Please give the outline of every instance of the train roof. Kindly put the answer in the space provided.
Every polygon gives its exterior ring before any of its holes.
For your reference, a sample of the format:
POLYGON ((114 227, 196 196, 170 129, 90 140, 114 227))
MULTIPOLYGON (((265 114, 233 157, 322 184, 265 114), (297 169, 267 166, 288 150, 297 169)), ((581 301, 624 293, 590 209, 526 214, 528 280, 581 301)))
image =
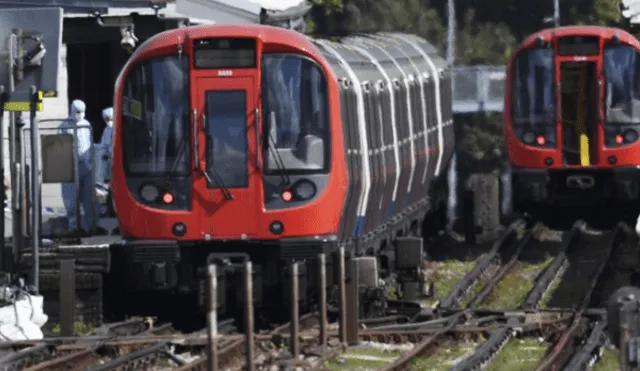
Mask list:
POLYGON ((313 39, 314 43, 330 64, 338 79, 353 80, 347 68, 349 66, 359 81, 374 84, 378 82, 385 82, 387 78, 401 81, 405 78, 414 79, 419 75, 424 78, 434 76, 433 67, 438 75, 448 68, 446 61, 439 55, 435 47, 425 40, 414 35, 395 33, 375 33, 371 34, 358 34, 344 38, 337 42, 324 39, 313 39))
POLYGON ((223 37, 239 37, 256 38, 261 40, 267 44, 287 44, 296 46, 301 49, 309 51, 313 54, 319 54, 314 45, 309 38, 299 32, 279 27, 265 25, 249 24, 236 25, 230 24, 228 25, 200 25, 168 30, 155 35, 143 43, 134 53, 130 59, 134 59, 147 49, 159 49, 177 44, 181 44, 184 40, 204 38, 216 36, 223 37))
POLYGON ((228 37, 247 37, 260 39, 265 44, 286 44, 298 48, 314 58, 326 60, 338 79, 354 80, 348 69, 347 64, 361 83, 367 81, 373 84, 380 81, 384 82, 386 78, 399 80, 416 78, 418 74, 424 78, 431 77, 434 73, 439 74, 448 69, 447 63, 438 53, 435 47, 426 40, 414 35, 397 33, 358 34, 344 38, 337 42, 325 39, 313 38, 288 29, 264 25, 202 25, 169 30, 158 34, 148 40, 135 51, 129 61, 135 61, 151 49, 162 49, 181 44, 186 40, 204 38, 215 36, 228 37), (385 72, 380 71, 380 66, 385 72))
POLYGON ((626 31, 618 28, 601 26, 563 26, 561 27, 544 29, 532 34, 523 41, 519 50, 525 48, 532 46, 540 36, 548 40, 553 38, 576 35, 585 36, 598 36, 604 38, 610 38, 617 34, 622 42, 639 47, 640 45, 635 37, 626 31))

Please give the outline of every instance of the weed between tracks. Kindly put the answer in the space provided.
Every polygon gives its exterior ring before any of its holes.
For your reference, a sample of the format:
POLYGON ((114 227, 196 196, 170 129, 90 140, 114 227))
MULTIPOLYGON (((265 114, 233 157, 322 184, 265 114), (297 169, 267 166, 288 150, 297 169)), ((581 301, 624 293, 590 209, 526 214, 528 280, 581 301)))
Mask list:
POLYGON ((528 294, 534 287, 536 278, 551 262, 553 258, 549 256, 540 264, 521 261, 516 262, 510 271, 506 273, 502 279, 496 286, 481 308, 494 309, 517 308, 526 298, 528 294))
POLYGON ((381 349, 370 347, 359 347, 357 348, 351 348, 334 360, 325 363, 325 367, 332 371, 364 370, 379 369, 391 363, 401 355, 400 351, 381 349))
POLYGON ((619 354, 617 350, 613 349, 608 349, 603 352, 602 357, 596 362, 592 370, 593 371, 615 371, 619 370, 619 354))
POLYGON ((496 275, 500 268, 500 264, 493 264, 484 272, 482 274, 479 280, 472 285, 470 289, 466 292, 460 300, 458 306, 460 308, 466 308, 469 304, 484 288, 489 282, 494 275, 496 275))
POLYGON ((448 342, 444 344, 427 357, 416 359, 412 361, 410 370, 414 371, 444 371, 448 370, 458 362, 468 355, 471 354, 480 342, 484 341, 484 339, 479 339, 479 342, 448 342))
MULTIPOLYGON (((82 322, 74 322, 74 332, 75 336, 89 336, 95 334, 96 327, 82 322)), ((43 330, 48 331, 56 335, 60 335, 61 331, 60 324, 55 323, 45 325, 43 330)))
POLYGON ((494 360, 489 365, 485 371, 518 371, 533 370, 543 357, 549 345, 549 344, 537 339, 526 338, 524 339, 513 339, 507 343, 494 360))
POLYGON ((475 260, 466 261, 454 260, 446 260, 441 262, 433 261, 427 262, 426 273, 427 279, 426 281, 427 285, 433 285, 433 294, 431 298, 424 300, 424 304, 432 306, 438 301, 446 297, 456 285, 466 274, 472 270, 476 263, 475 260))

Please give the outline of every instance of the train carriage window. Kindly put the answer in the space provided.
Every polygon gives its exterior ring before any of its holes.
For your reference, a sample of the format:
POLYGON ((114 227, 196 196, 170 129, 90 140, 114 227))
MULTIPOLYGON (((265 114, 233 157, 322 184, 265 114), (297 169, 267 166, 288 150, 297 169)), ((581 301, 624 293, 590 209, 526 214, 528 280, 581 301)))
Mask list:
POLYGON ((328 99, 327 80, 320 67, 314 62, 304 57, 290 54, 264 54, 262 58, 262 85, 264 140, 265 173, 292 172, 327 172, 329 165, 329 132, 328 99), (282 167, 277 166, 282 158, 282 167))
POLYGON ((415 135, 419 135, 422 131, 422 117, 422 105, 420 91, 420 86, 418 81, 414 80, 411 85, 412 108, 413 116, 413 124, 414 128, 413 131, 415 135))
MULTIPOLYGON (((370 84, 369 82, 363 82, 361 87, 362 89, 364 107, 365 121, 366 125, 365 125, 367 145, 369 151, 373 150, 375 146, 374 132, 374 128, 372 127, 373 121, 372 122, 374 113, 372 108, 370 96, 372 95, 370 84)), ((366 155, 370 158, 372 157, 372 152, 366 155)))
POLYGON ((384 133, 384 138, 385 144, 389 146, 393 146, 393 133, 391 115, 391 110, 390 97, 388 88, 385 83, 382 88, 380 92, 381 109, 382 117, 382 122, 384 133))
POLYGON ((640 124, 640 55, 637 50, 630 46, 624 45, 609 45, 605 47, 604 58, 605 91, 606 123, 610 125, 636 125, 640 124))
POLYGON ((428 114, 428 121, 430 125, 429 140, 430 149, 434 151, 438 151, 437 130, 437 116, 435 108, 436 106, 435 87, 435 83, 432 75, 428 80, 428 83, 425 85, 427 102, 428 114))
POLYGON ((340 90, 341 112, 341 116, 343 132, 343 138, 345 150, 351 150, 349 131, 349 119, 350 121, 348 106, 346 102, 347 96, 348 96, 342 82, 340 83, 340 90))
POLYGON ((403 116, 404 108, 404 104, 401 87, 400 83, 395 79, 393 83, 394 87, 393 93, 394 95, 394 99, 396 122, 396 127, 398 144, 400 145, 405 138, 406 137, 404 127, 404 114, 403 116))
POLYGON ((348 216, 351 195, 352 191, 351 190, 353 178, 353 169, 351 152, 350 123, 350 114, 349 105, 347 102, 348 98, 348 94, 345 81, 341 79, 339 82, 340 88, 341 116, 345 154, 345 159, 347 167, 347 173, 349 188, 347 189, 347 193, 345 201, 344 210, 345 215, 341 218, 340 229, 340 235, 343 240, 351 236, 348 232, 349 220, 348 216))
POLYGON ((445 98, 446 98, 447 104, 446 103, 447 111, 447 119, 452 121, 453 117, 453 107, 452 102, 453 96, 453 89, 452 72, 449 70, 447 74, 447 94, 445 98))
POLYGON ((433 123, 436 116, 431 103, 433 94, 432 83, 432 78, 426 78, 423 85, 424 92, 427 112, 427 134, 434 125, 433 123))
POLYGON ((134 66, 125 76, 121 113, 124 167, 127 174, 144 175, 188 175, 190 162, 189 111, 189 72, 188 59, 172 56, 149 59, 134 66))

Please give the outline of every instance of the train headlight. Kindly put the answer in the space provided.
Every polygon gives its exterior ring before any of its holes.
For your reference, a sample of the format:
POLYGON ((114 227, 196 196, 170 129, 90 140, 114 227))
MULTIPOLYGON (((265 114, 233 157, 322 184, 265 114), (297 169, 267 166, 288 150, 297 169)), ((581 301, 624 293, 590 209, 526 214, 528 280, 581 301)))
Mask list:
POLYGON ((634 130, 626 130, 624 133, 624 141, 627 143, 631 143, 635 142, 638 138, 638 133, 634 130))
POLYGON ((156 202, 160 196, 160 191, 157 186, 150 184, 148 184, 143 186, 140 190, 140 197, 146 202, 156 202))
POLYGON ((275 221, 271 223, 269 228, 271 233, 275 235, 278 235, 284 232, 284 226, 282 222, 278 221, 275 221))
POLYGON ((536 139, 534 134, 530 132, 525 132, 523 136, 523 139, 524 143, 529 144, 533 144, 535 140, 536 139))
POLYGON ((293 190, 296 198, 302 200, 306 200, 310 199, 314 196, 316 192, 316 188, 314 184, 307 180, 302 180, 295 186, 293 190))

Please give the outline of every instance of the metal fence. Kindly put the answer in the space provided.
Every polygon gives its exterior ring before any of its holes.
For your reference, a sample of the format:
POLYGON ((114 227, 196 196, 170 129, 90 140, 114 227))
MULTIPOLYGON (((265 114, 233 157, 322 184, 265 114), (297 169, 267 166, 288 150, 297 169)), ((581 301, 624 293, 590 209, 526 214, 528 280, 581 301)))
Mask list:
POLYGON ((503 112, 504 106, 505 76, 506 75, 505 66, 495 66, 479 65, 477 66, 464 66, 454 67, 453 78, 453 109, 454 113, 469 113, 481 111, 503 112))
MULTIPOLYGON (((71 229, 81 227, 68 224, 68 218, 61 193, 61 183, 75 183, 75 190, 77 223, 81 222, 83 213, 93 213, 93 226, 81 225, 85 229, 96 229, 99 215, 98 202, 94 191, 92 195, 91 210, 81 210, 81 192, 76 145, 73 139, 79 126, 75 125, 66 126, 65 129, 71 130, 72 134, 60 134, 60 125, 64 119, 51 119, 49 120, 40 120, 38 130, 40 134, 38 146, 40 154, 40 183, 39 187, 41 212, 40 223, 40 229, 42 237, 52 237, 71 229)), ((21 151, 22 162, 29 168, 32 162, 30 148, 32 144, 30 135, 31 127, 24 127, 22 137, 24 151, 21 151)), ((17 194, 23 194, 25 199, 30 199, 31 182, 28 174, 25 170, 21 175, 20 181, 22 185, 17 194)), ((95 180, 96 148, 94 144, 90 150, 91 161, 94 165, 90 169, 91 185, 93 191, 95 180)), ((81 127, 89 130, 92 136, 93 131, 91 127, 81 127)), ((25 210, 29 210, 28 205, 23 205, 25 210)), ((28 217, 24 221, 28 223, 28 217)))

